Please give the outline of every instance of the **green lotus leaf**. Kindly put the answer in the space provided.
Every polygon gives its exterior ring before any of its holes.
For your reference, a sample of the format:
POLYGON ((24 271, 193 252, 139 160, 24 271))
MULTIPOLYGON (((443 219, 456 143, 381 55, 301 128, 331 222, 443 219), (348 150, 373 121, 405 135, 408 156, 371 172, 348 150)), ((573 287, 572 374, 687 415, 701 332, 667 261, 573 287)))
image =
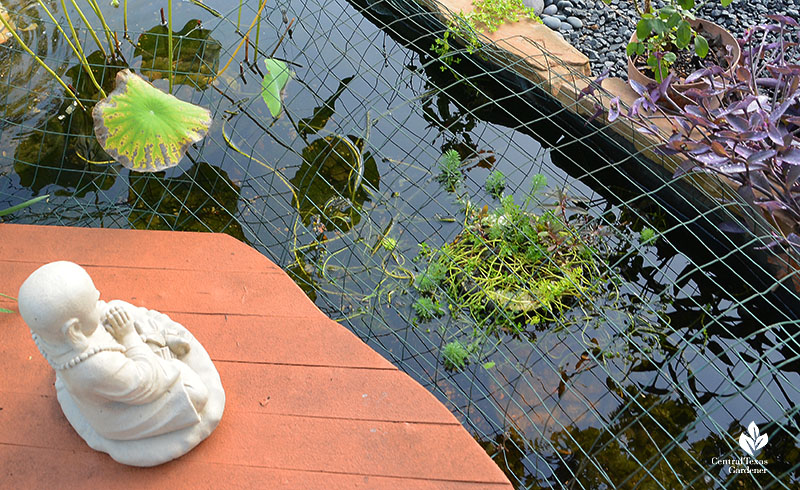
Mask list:
POLYGON ((290 73, 288 66, 285 62, 271 58, 266 58, 265 61, 267 72, 262 81, 262 97, 267 105, 269 110, 273 117, 278 117, 281 111, 281 94, 288 82, 290 73))
POLYGON ((137 75, 126 69, 117 73, 115 89, 108 97, 97 103, 92 111, 95 135, 103 148, 111 157, 128 169, 143 172, 154 172, 177 166, 190 145, 199 141, 206 135, 212 121, 210 110, 182 101, 156 88, 137 75))

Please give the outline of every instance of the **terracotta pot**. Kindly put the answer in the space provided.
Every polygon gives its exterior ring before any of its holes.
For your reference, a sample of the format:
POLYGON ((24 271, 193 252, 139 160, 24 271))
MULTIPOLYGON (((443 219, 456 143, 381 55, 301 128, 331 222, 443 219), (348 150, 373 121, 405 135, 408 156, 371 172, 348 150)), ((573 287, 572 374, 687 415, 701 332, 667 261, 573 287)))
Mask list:
MULTIPOLYGON (((733 56, 731 64, 727 69, 730 74, 740 61, 741 51, 739 44, 730 32, 715 23, 702 19, 691 20, 690 23, 694 29, 704 35, 707 39, 713 37, 720 36, 724 45, 731 47, 733 56)), ((708 87, 708 82, 701 80, 689 84, 679 83, 673 83, 671 87, 670 96, 675 103, 681 108, 688 104, 694 102, 681 94, 690 89, 708 87)), ((627 71, 629 80, 634 80, 645 86, 652 83, 656 83, 654 79, 647 76, 636 67, 631 57, 627 57, 627 71)), ((634 42, 638 40, 634 29, 630 42, 634 42)))

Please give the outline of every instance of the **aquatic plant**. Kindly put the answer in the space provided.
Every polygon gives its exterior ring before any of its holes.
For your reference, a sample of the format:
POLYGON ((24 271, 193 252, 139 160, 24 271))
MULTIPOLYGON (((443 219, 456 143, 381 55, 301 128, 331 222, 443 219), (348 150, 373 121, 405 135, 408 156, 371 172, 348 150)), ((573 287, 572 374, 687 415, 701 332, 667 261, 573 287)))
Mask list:
POLYGON ((174 68, 173 85, 185 84, 204 91, 217 73, 222 47, 221 43, 212 36, 212 30, 203 28, 200 19, 189 19, 181 30, 174 33, 176 40, 173 50, 175 54, 171 62, 169 57, 167 44, 163 41, 168 35, 166 26, 159 24, 144 32, 138 37, 133 53, 133 57, 141 57, 140 74, 152 81, 164 78, 170 71, 169 66, 174 68))
POLYGON ((49 195, 38 196, 38 197, 27 200, 24 202, 10 207, 5 209, 0 210, 0 217, 3 217, 25 208, 33 205, 43 200, 48 199, 49 195))
POLYGON ((414 277, 414 287, 421 293, 433 293, 441 282, 445 279, 446 273, 446 269, 443 263, 437 262, 432 262, 428 264, 427 269, 414 277))
POLYGON ((486 192, 495 197, 500 198, 506 186, 506 179, 504 174, 500 170, 496 170, 491 172, 487 178, 485 184, 486 192))
POLYGON ((347 87, 347 85, 356 77, 352 76, 340 80, 337 90, 319 106, 315 107, 313 113, 310 117, 300 119, 297 124, 298 133, 307 136, 317 133, 324 128, 335 112, 335 103, 347 87))
POLYGON ((450 149, 443 154, 438 163, 439 173, 436 180, 441 183, 448 191, 452 192, 456 190, 459 185, 463 182, 464 176, 461 170, 462 161, 458 152, 454 149, 450 149))
POLYGON ((462 370, 467 365, 469 354, 469 349, 457 340, 447 343, 442 350, 443 360, 446 369, 455 370, 462 370))
POLYGON ((645 227, 640 232, 639 241, 644 244, 650 243, 654 241, 656 237, 656 232, 653 228, 645 227))
MULTIPOLYGON (((487 205, 479 210, 468 203, 464 228, 452 241, 421 256, 425 269, 414 277, 414 285, 421 298, 436 301, 442 294, 451 311, 469 316, 478 326, 484 327, 489 331, 499 329, 516 333, 524 332, 527 326, 554 319, 556 314, 566 308, 572 300, 583 297, 594 289, 600 275, 598 264, 593 257, 598 225, 585 216, 578 215, 581 224, 569 222, 565 215, 559 217, 551 211, 536 214, 516 204, 512 196, 504 196, 498 208, 490 212, 487 205)), ((534 179, 532 188, 536 189, 543 179, 534 179)), ((526 205, 535 199, 529 196, 526 205)))
POLYGON ((428 297, 420 297, 414 302, 412 306, 415 311, 418 318, 422 321, 428 321, 436 317, 443 315, 444 313, 439 302, 428 297))
POLYGON ((190 145, 199 141, 205 136, 212 122, 211 114, 207 109, 182 101, 157 89, 137 75, 126 69, 117 73, 115 89, 109 96, 96 104, 92 112, 95 134, 103 149, 118 162, 127 168, 143 172, 154 172, 177 166, 190 145))
POLYGON ((381 239, 381 245, 385 250, 390 251, 388 252, 394 251, 397 246, 397 239, 391 237, 385 236, 381 239))

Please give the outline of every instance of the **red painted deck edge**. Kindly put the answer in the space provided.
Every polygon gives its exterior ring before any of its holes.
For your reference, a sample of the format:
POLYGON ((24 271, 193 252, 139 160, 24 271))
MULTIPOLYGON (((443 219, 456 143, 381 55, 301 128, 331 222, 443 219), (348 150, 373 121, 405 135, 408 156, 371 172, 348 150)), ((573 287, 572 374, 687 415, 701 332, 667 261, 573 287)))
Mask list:
MULTIPOLYGON (((228 236, 198 233, 94 229, 0 224, 0 291, 14 296, 25 277, 41 264, 55 260, 71 260, 87 267, 105 299, 122 299, 165 312, 188 327, 199 338, 217 364, 229 399, 219 429, 196 449, 180 459, 152 469, 128 468, 91 449, 74 433, 59 410, 52 385, 54 375, 39 354, 18 314, 0 314, 4 339, 0 349, 0 480, 15 487, 85 488, 87 482, 94 486, 132 487, 287 488, 511 488, 509 480, 453 416, 431 393, 386 361, 345 328, 325 317, 282 270, 256 251, 228 236)), ((0 306, 16 308, 12 302, 4 301, 0 306)))

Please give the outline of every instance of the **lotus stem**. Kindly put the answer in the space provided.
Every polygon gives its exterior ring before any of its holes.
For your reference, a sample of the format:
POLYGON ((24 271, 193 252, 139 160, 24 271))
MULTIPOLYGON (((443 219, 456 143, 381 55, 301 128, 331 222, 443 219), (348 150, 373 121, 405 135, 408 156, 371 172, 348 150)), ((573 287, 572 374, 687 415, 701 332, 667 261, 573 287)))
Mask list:
POLYGON ((172 0, 168 0, 168 64, 169 92, 171 95, 173 88, 173 39, 172 22, 173 18, 172 13, 172 0))
MULTIPOLYGON (((261 10, 259 7, 259 12, 257 16, 256 38, 255 43, 255 53, 259 52, 260 26, 261 26, 261 10)), ((260 2, 266 2, 266 0, 260 0, 260 2)), ((257 55, 254 55, 254 61, 256 60, 255 59, 257 55)))
MULTIPOLYGON (((98 90, 102 98, 106 98, 106 94, 95 78, 93 72, 88 64, 88 60, 84 55, 82 49, 79 49, 72 43, 67 35, 42 0, 37 0, 38 3, 46 13, 72 49, 80 61, 86 73, 87 73, 96 89, 98 90)), ((72 26, 71 22, 69 22, 69 18, 67 16, 68 23, 72 26)))
MULTIPOLYGON (((24 202, 2 210, 0 210, 0 217, 10 214, 22 209, 33 205, 49 197, 49 193, 48 195, 39 196, 28 200, 24 202)), ((0 297, 1 296, 11 299, 15 299, 4 294, 0 293, 0 297)))
POLYGON ((126 39, 129 39, 128 30, 128 23, 127 4, 127 0, 123 0, 123 22, 124 36, 122 36, 126 39))
POLYGON ((291 28, 296 18, 292 18, 290 22, 287 25, 284 32, 279 39, 278 43, 276 45, 271 53, 269 57, 272 58, 275 54, 282 43, 286 35, 291 28))
POLYGON ((236 28, 237 32, 241 32, 240 29, 241 21, 242 1, 243 0, 239 0, 239 6, 238 10, 237 23, 236 28))
POLYGON ((111 31, 107 24, 96 0, 89 0, 90 5, 99 19, 103 27, 107 40, 112 59, 116 59, 116 52, 115 45, 112 40, 111 31))
POLYGON ((202 8, 214 16, 218 18, 222 18, 222 14, 216 10, 206 5, 202 2, 198 0, 190 0, 191 3, 198 6, 202 8))
POLYGON ((7 31, 11 33, 14 38, 26 52, 32 56, 51 76, 55 78, 58 82, 76 102, 82 110, 86 111, 85 107, 78 98, 74 91, 62 80, 60 76, 53 71, 40 57, 33 52, 19 36, 16 31, 3 16, 0 16, 0 20, 7 31))
POLYGON ((249 34, 259 18, 262 11, 267 2, 268 1, 264 0, 261 4, 255 18, 240 42, 232 54, 230 59, 224 66, 217 74, 214 78, 215 80, 228 68, 235 58, 238 52, 246 40, 249 34))
MULTIPOLYGON (((105 58, 109 57, 105 50, 94 29, 88 21, 80 8, 75 0, 71 0, 72 4, 87 27, 89 31, 103 55, 104 59, 105 58)), ((70 23, 71 27, 73 25, 70 23)))

